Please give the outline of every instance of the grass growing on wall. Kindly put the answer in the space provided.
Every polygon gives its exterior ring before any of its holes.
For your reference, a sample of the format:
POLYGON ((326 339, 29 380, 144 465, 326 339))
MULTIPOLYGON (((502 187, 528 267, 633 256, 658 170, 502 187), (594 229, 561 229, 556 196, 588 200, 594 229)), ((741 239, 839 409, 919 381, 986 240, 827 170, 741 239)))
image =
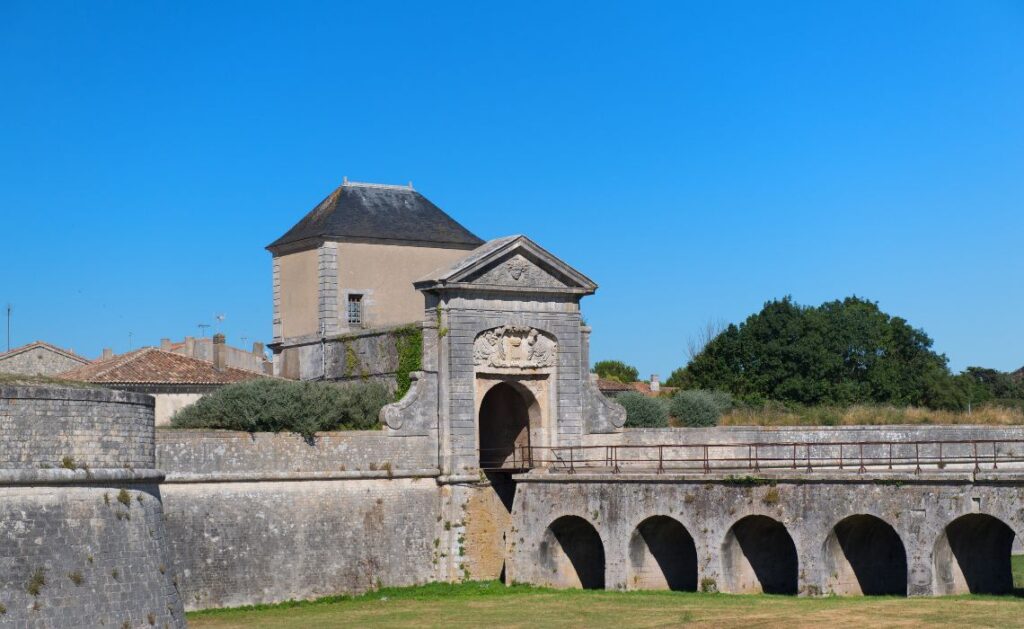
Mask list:
POLYGON ((396 329, 393 333, 398 360, 396 379, 397 383, 395 398, 400 399, 406 394, 411 386, 411 373, 422 369, 422 361, 423 341, 422 328, 418 326, 407 326, 396 329))
POLYGON ((893 597, 802 597, 663 592, 633 592, 558 590, 518 585, 507 587, 498 582, 470 582, 459 584, 436 584, 407 588, 389 588, 355 597, 340 596, 316 601, 228 610, 214 610, 188 614, 189 626, 194 629, 336 627, 567 627, 607 628, 688 626, 711 627, 786 627, 790 629, 832 627, 914 627, 1019 626, 1024 610, 1024 598, 980 596, 901 598, 893 597))

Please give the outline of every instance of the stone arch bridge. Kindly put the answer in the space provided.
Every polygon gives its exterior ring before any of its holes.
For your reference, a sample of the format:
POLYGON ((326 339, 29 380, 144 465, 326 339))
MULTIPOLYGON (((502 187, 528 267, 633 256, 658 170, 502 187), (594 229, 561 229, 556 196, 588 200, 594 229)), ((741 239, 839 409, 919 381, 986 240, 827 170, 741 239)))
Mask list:
POLYGON ((938 470, 861 472, 835 469, 810 472, 778 470, 741 475, 736 473, 623 472, 552 469, 516 475, 517 487, 506 548, 508 580, 550 586, 619 589, 659 589, 815 595, 916 595, 1011 592, 1014 588, 1010 563, 1014 538, 1024 532, 1024 487, 1018 474, 1007 472, 962 472, 938 470))

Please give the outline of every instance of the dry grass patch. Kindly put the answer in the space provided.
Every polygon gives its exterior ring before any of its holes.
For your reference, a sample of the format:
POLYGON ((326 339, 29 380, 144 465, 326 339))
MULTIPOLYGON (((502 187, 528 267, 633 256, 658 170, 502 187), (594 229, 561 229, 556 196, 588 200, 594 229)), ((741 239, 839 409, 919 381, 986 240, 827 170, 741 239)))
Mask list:
POLYGON ((783 407, 741 408, 728 411, 721 418, 720 425, 743 426, 816 426, 849 425, 1019 425, 1024 424, 1024 409, 998 406, 985 406, 975 409, 969 414, 965 412, 936 410, 914 407, 898 407, 882 405, 856 405, 845 408, 835 407, 812 407, 789 409, 783 407))

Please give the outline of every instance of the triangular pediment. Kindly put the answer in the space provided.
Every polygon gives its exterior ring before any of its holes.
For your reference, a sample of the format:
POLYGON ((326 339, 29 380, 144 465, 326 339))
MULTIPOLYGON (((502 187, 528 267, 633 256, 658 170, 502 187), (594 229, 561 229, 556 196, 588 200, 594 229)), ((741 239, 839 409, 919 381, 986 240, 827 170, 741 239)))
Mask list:
POLYGON ((490 241, 452 265, 434 272, 416 283, 416 287, 422 290, 443 287, 475 288, 504 291, 524 291, 563 292, 585 294, 593 293, 597 287, 590 279, 524 236, 511 236, 490 241))

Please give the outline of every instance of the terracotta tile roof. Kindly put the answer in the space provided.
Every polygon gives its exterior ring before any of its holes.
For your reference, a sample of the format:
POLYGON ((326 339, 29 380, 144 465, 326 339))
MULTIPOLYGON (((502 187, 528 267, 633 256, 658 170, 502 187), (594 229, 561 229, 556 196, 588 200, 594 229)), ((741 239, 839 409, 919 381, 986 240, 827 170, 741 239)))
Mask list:
POLYGON ((629 383, 622 383, 616 380, 604 379, 598 379, 598 386, 601 391, 607 393, 617 394, 625 392, 637 392, 650 397, 657 397, 661 395, 670 395, 675 392, 678 388, 661 386, 658 392, 652 391, 649 382, 640 381, 629 383))
POLYGON ((633 391, 634 389, 631 384, 624 383, 614 380, 599 378, 598 381, 598 388, 603 392, 622 392, 633 391))
POLYGON ((37 341, 12 349, 6 352, 0 353, 0 360, 11 357, 29 350, 37 348, 44 348, 69 358, 84 363, 89 363, 90 359, 77 354, 73 351, 64 349, 42 341, 37 341))
POLYGON ((61 374, 60 378, 102 384, 182 384, 215 385, 229 384, 264 377, 260 374, 231 367, 217 370, 212 363, 151 347, 146 347, 80 367, 61 374))
POLYGON ((661 386, 659 391, 652 391, 649 382, 639 381, 628 384, 633 390, 651 397, 657 397, 661 395, 670 395, 676 391, 677 387, 671 387, 661 386))

